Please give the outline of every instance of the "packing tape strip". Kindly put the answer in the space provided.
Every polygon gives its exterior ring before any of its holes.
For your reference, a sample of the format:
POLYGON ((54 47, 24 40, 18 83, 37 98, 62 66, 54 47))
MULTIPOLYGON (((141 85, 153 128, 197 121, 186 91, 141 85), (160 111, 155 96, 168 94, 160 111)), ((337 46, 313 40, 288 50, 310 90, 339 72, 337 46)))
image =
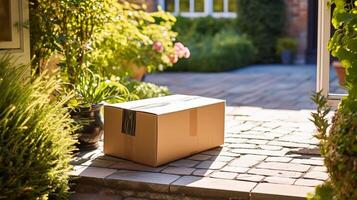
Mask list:
POLYGON ((126 136, 122 137, 124 138, 124 147, 125 155, 127 155, 129 159, 134 159, 134 137, 136 133, 136 112, 134 111, 123 109, 122 118, 122 123, 121 132, 126 136))
POLYGON ((136 111, 129 110, 125 109, 123 109, 122 118, 122 128, 121 132, 128 135, 135 136, 136 128, 136 111))
POLYGON ((133 138, 129 136, 125 136, 124 139, 125 143, 124 141, 124 147, 125 155, 127 155, 129 159, 134 159, 134 138, 133 138))
POLYGON ((198 122, 197 117, 198 119, 197 109, 192 109, 191 111, 190 109, 189 115, 189 119, 190 117, 189 121, 190 125, 189 123, 189 135, 192 136, 197 136, 197 120, 198 122))

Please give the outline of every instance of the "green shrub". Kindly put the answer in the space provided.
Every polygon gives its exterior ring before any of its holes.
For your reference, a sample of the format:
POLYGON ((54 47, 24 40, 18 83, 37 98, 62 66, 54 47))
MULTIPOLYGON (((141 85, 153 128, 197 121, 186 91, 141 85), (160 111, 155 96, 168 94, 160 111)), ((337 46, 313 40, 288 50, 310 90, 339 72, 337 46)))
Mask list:
POLYGON ((132 100, 141 99, 151 98, 165 96, 170 95, 170 92, 168 88, 164 86, 159 86, 152 83, 135 81, 129 81, 125 84, 131 94, 131 98, 132 100))
POLYGON ((49 57, 54 54, 61 54, 63 58, 60 64, 64 77, 69 83, 76 84, 80 72, 84 69, 88 68, 88 56, 91 49, 91 45, 93 41, 93 35, 102 29, 106 23, 116 16, 111 11, 114 6, 115 0, 88 0, 84 2, 75 0, 30 0, 30 22, 31 52, 34 59, 32 63, 39 70, 49 57))
POLYGON ((308 200, 333 200, 333 190, 330 182, 327 182, 323 184, 316 187, 316 190, 314 194, 308 194, 308 200))
POLYGON ((74 149, 75 138, 72 134, 75 129, 66 108, 62 107, 68 98, 65 96, 58 101, 53 95, 58 86, 58 82, 53 79, 49 79, 44 77, 40 77, 32 81, 28 79, 29 73, 28 68, 23 66, 19 67, 15 67, 10 61, 8 57, 0 59, 0 89, 1 93, 0 106, 0 199, 66 199, 68 196, 68 181, 69 177, 68 173, 71 168, 69 163, 72 157, 71 153, 74 149))
POLYGON ((173 25, 173 30, 177 32, 178 34, 178 38, 177 36, 178 41, 180 41, 186 44, 190 44, 188 43, 194 39, 199 39, 208 35, 213 36, 219 32, 223 30, 230 29, 234 29, 235 31, 237 27, 236 24, 236 20, 232 19, 218 18, 209 17, 191 18, 181 17, 177 17, 177 20, 174 26, 173 25))
POLYGON ((216 72, 229 70, 238 68, 244 66, 248 65, 254 62, 255 53, 256 51, 252 43, 245 37, 240 36, 233 30, 224 30, 219 32, 213 36, 206 36, 197 41, 189 46, 191 52, 191 56, 189 59, 180 61, 174 66, 173 70, 180 71, 212 72, 216 72))
POLYGON ((93 50, 91 53, 91 61, 101 74, 106 76, 133 73, 129 66, 133 64, 138 67, 146 67, 147 72, 157 71, 161 71, 167 67, 172 66, 171 56, 175 54, 174 43, 177 33, 171 30, 176 18, 169 13, 160 10, 155 12, 146 12, 143 8, 136 5, 127 3, 121 4, 116 3, 116 9, 115 7, 110 11, 116 15, 111 21, 106 24, 106 27, 94 35, 93 50))
POLYGON ((69 102, 69 106, 74 107, 85 108, 89 108, 96 105, 103 103, 101 102, 113 103, 117 103, 124 102, 128 100, 129 92, 125 86, 119 82, 114 80, 105 80, 97 74, 96 74, 89 70, 87 70, 82 72, 80 76, 76 85, 73 85, 73 91, 71 87, 69 94, 72 91, 74 92, 73 98, 69 102))
POLYGON ((277 40, 283 32, 284 25, 286 17, 285 16, 285 5, 284 0, 238 0, 237 13, 238 24, 239 28, 243 33, 247 34, 252 41, 254 45, 258 50, 257 57, 256 61, 263 63, 271 63, 276 61, 277 59, 275 52, 276 52, 275 48, 277 40))
POLYGON ((357 2, 349 0, 332 0, 330 3, 334 4, 335 8, 333 12, 332 24, 336 30, 331 39, 329 44, 329 48, 333 56, 337 57, 346 69, 346 87, 348 91, 348 96, 342 100, 340 107, 335 115, 331 129, 329 133, 328 142, 326 147, 327 151, 325 162, 330 174, 332 186, 336 194, 336 199, 357 199, 357 113, 357 33, 356 29, 357 19, 357 2))
POLYGON ((327 99, 319 92, 312 97, 317 106, 317 113, 312 113, 313 121, 317 129, 317 133, 316 137, 320 140, 320 151, 324 158, 324 162, 327 168, 330 178, 331 187, 333 190, 333 194, 337 200, 342 200, 357 199, 357 120, 357 110, 351 111, 344 108, 344 104, 342 104, 336 112, 330 124, 327 116, 331 109, 327 103, 327 99), (328 126, 331 126, 330 130, 328 132, 328 126))

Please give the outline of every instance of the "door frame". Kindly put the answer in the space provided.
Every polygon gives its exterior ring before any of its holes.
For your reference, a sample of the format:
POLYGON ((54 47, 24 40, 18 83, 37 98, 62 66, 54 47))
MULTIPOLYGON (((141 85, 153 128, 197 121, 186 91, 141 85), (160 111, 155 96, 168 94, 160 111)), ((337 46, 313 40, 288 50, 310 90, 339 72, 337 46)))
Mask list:
POLYGON ((16 63, 25 64, 29 64, 30 60, 30 45, 29 22, 29 0, 11 0, 12 11, 11 13, 12 25, 16 24, 15 31, 17 32, 15 40, 10 42, 4 41, 0 42, 0 56, 10 54, 16 59, 16 63))
POLYGON ((333 94, 329 92, 330 82, 330 53, 328 49, 328 45, 331 35, 331 10, 328 4, 328 0, 319 0, 318 5, 318 33, 317 56, 317 69, 316 90, 317 92, 322 91, 322 94, 327 98, 330 105, 334 107, 338 107, 337 106, 341 100, 345 95, 341 94, 333 94))

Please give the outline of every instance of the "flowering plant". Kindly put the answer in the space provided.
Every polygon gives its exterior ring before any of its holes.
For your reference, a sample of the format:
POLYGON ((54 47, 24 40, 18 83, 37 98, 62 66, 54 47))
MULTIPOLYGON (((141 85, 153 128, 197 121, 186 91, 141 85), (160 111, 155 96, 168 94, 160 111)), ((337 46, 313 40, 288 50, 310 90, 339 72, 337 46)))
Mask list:
POLYGON ((145 67, 147 72, 160 71, 165 69, 165 67, 171 66, 181 58, 188 58, 190 55, 189 49, 181 43, 175 42, 177 33, 172 31, 172 27, 176 21, 176 18, 170 14, 161 10, 149 13, 145 11, 145 6, 139 6, 135 4, 124 3, 113 6, 111 13, 114 14, 111 21, 107 23, 104 29, 96 35, 93 45, 92 57, 94 66, 99 66, 99 70, 104 76, 127 74, 129 69, 126 67, 134 64, 138 67, 145 67))

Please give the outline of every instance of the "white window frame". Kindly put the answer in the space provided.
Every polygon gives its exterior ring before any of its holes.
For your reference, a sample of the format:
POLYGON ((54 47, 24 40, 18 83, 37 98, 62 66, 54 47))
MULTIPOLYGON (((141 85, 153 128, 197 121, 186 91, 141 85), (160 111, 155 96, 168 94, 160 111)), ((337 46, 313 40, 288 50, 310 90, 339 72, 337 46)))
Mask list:
MULTIPOLYGON (((174 0, 174 11, 172 14, 176 16, 180 16, 192 18, 198 17, 202 17, 211 16, 215 18, 235 18, 237 13, 233 12, 229 12, 228 5, 229 7, 229 0, 224 0, 224 11, 222 12, 213 12, 213 0, 204 0, 204 11, 202 12, 195 12, 194 8, 195 4, 195 0, 189 0, 190 4, 189 8, 189 12, 180 12, 179 8, 180 4, 180 0, 174 0)), ((164 11, 165 9, 165 0, 158 0, 158 4, 164 11)))
MULTIPOLYGON (((212 16, 216 18, 235 18, 237 16, 235 12, 229 12, 229 0, 223 0, 223 12, 212 12, 212 16)), ((212 8, 213 6, 213 0, 212 1, 212 8)))
POLYGON ((328 0, 319 0, 318 13, 318 42, 317 51, 318 49, 317 56, 317 72, 316 91, 322 91, 322 94, 327 98, 330 105, 336 107, 344 96, 347 96, 344 94, 334 94, 329 92, 330 86, 330 53, 328 49, 328 45, 331 35, 330 36, 331 26, 331 10, 328 6, 328 0))
POLYGON ((20 7, 21 3, 20 0, 10 0, 10 24, 12 25, 11 30, 11 41, 0 41, 0 49, 20 49, 21 47, 21 42, 20 42, 22 34, 21 33, 20 23, 21 5, 20 7))
MULTIPOLYGON (((0 57, 6 54, 11 54, 15 59, 17 63, 26 64, 30 63, 30 43, 29 39, 30 37, 29 32, 29 28, 25 26, 28 25, 29 19, 29 0, 11 0, 11 22, 14 27, 12 28, 13 34, 12 41, 0 41, 0 57)), ((30 70, 28 74, 30 75, 30 70)))

